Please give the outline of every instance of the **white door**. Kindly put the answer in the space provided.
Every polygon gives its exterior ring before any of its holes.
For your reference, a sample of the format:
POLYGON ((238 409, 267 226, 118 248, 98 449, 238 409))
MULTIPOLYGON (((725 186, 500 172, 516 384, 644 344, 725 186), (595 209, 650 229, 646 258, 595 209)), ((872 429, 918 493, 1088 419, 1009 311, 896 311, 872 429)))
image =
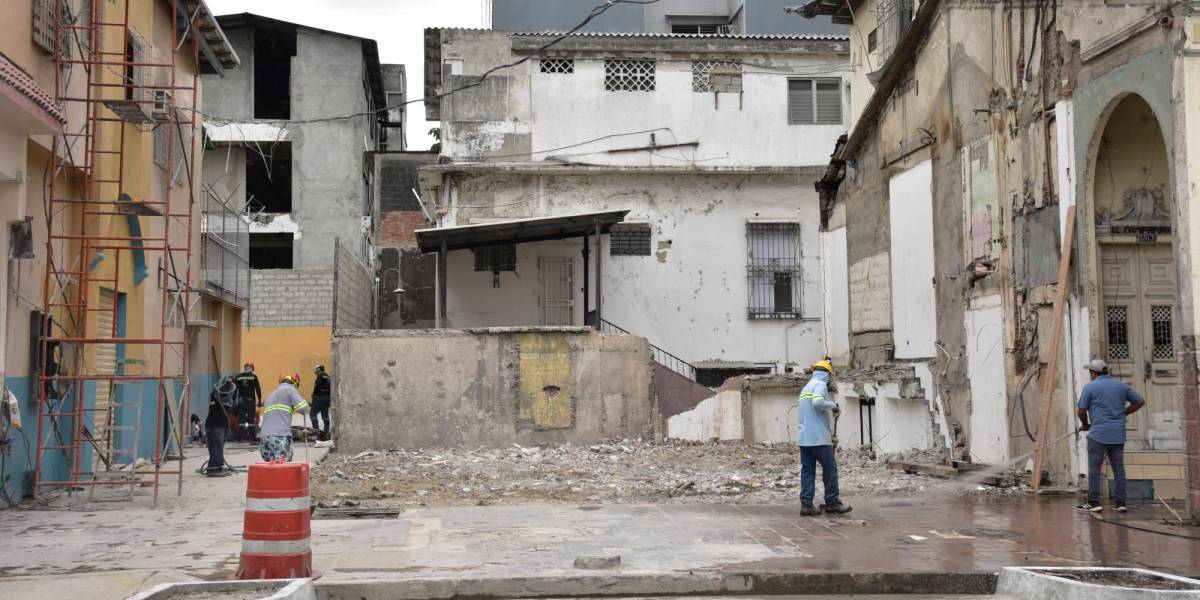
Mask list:
POLYGON ((1175 270, 1170 244, 1106 245, 1102 246, 1102 279, 1105 305, 1102 314, 1107 356, 1113 376, 1129 384, 1147 399, 1148 406, 1128 419, 1127 450, 1182 450, 1182 407, 1179 395, 1178 323, 1175 296, 1175 270))
POLYGON ((573 299, 573 258, 544 257, 539 259, 539 321, 540 325, 555 326, 572 325, 574 304, 573 299))
MULTIPOLYGON (((112 439, 110 427, 114 426, 115 412, 112 405, 113 386, 111 380, 96 380, 95 385, 95 394, 94 419, 92 433, 97 443, 106 455, 112 448, 112 439)), ((93 313, 96 320, 96 338, 116 338, 114 312, 116 296, 113 290, 101 288, 99 292, 99 309, 93 313)), ((115 343, 96 343, 95 375, 112 375, 117 373, 117 348, 115 343)), ((100 464, 98 455, 95 464, 100 464)))

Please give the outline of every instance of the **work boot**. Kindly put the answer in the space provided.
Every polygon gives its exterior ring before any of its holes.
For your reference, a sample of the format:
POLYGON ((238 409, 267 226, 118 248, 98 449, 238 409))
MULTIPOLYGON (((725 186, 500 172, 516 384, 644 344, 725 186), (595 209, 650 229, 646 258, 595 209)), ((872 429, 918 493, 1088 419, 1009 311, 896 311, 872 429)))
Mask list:
POLYGON ((811 505, 802 505, 801 512, 801 516, 813 516, 820 515, 821 511, 811 505))
POLYGON ((822 506, 823 511, 828 514, 843 514, 851 512, 852 506, 839 502, 834 504, 827 504, 822 506))

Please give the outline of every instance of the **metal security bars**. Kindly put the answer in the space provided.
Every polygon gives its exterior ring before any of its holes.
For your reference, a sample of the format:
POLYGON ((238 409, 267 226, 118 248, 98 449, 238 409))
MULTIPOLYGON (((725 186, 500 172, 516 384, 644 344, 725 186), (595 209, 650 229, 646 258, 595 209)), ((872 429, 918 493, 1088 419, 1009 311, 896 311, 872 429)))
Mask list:
MULTIPOLYGON (((653 344, 650 344, 652 359, 658 364, 692 381, 697 381, 697 369, 694 365, 663 349, 653 344)), ((600 324, 600 332, 610 334, 633 335, 629 331, 608 321, 601 319, 600 324)))
POLYGON ((547 58, 540 60, 540 72, 550 74, 574 74, 574 59, 566 58, 547 58))
POLYGON ((222 296, 231 296, 226 299, 238 304, 246 304, 250 294, 249 233, 249 219, 231 206, 209 188, 204 191, 205 201, 201 224, 202 228, 201 265, 203 280, 208 290, 222 296))
POLYGON ((478 272, 496 272, 507 271, 511 272, 516 270, 516 244, 503 244, 472 249, 474 257, 474 270, 478 272))
POLYGON ((656 64, 654 60, 633 60, 613 59, 604 61, 605 69, 605 91, 654 91, 656 83, 656 64))
POLYGON ((914 0, 880 0, 877 7, 879 39, 880 66, 887 63, 893 53, 900 38, 911 23, 914 16, 914 0))
POLYGON ((793 222, 757 222, 747 224, 748 261, 747 266, 748 288, 748 316, 752 319, 801 319, 802 270, 801 263, 800 224, 793 222))

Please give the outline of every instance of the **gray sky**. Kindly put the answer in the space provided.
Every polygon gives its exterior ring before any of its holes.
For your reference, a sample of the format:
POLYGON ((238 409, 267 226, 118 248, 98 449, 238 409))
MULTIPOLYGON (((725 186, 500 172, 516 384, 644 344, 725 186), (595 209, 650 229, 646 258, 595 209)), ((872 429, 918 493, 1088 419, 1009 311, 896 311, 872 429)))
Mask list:
MULTIPOLYGON (((482 27, 482 0, 208 0, 208 4, 216 15, 248 12, 271 18, 377 40, 381 62, 405 64, 408 75, 408 99, 421 98, 423 91, 423 28, 441 26, 482 27)), ((437 124, 424 121, 424 107, 418 103, 409 105, 408 141, 410 150, 427 149, 434 141, 426 132, 437 124)))

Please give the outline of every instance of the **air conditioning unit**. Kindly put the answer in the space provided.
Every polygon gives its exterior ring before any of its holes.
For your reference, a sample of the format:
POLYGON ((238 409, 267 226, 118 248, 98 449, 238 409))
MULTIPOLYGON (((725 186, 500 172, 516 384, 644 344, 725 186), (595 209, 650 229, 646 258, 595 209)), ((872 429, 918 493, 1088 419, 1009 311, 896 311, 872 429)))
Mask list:
POLYGON ((156 121, 167 121, 169 117, 172 104, 172 99, 171 94, 168 90, 154 89, 147 89, 148 96, 147 100, 151 100, 150 111, 151 118, 156 121))

